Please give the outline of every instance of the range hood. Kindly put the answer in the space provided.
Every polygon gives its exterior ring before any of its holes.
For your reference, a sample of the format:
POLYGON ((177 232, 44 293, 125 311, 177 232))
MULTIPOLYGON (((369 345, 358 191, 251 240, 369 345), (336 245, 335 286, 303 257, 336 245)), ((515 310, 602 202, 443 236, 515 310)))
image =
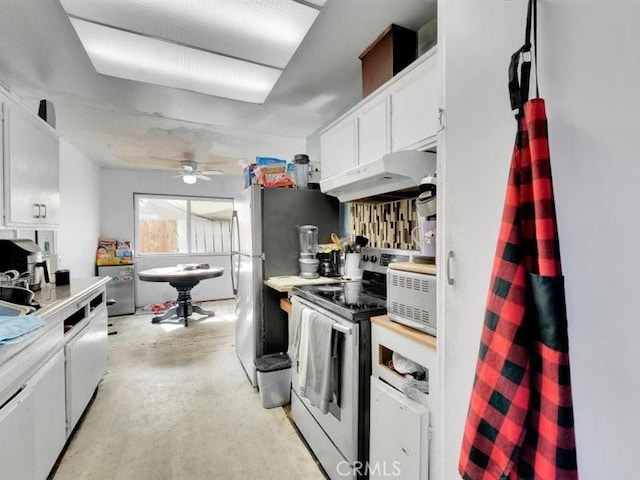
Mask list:
POLYGON ((320 188, 322 192, 337 197, 342 202, 383 194, 418 186, 422 178, 436 171, 436 154, 430 152, 408 151, 399 151, 385 155, 379 159, 353 168, 320 181, 320 188))

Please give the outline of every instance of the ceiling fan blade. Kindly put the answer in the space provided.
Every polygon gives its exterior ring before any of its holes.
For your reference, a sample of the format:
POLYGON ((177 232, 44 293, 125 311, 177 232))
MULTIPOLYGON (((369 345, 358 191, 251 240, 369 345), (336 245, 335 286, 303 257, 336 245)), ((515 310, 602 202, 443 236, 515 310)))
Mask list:
POLYGON ((180 174, 176 175, 171 177, 169 177, 173 179, 177 178, 181 178, 185 175, 183 174, 180 174))
POLYGON ((211 179, 211 178, 205 175, 201 174, 196 174, 196 177, 201 180, 208 181, 212 180, 211 179))

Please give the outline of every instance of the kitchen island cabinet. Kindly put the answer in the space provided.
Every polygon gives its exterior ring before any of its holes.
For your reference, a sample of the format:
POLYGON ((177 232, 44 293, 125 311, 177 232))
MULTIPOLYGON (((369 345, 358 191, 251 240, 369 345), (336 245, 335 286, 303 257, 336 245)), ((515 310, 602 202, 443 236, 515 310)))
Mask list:
POLYGON ((0 89, 0 102, 2 106, 3 134, 4 220, 5 227, 57 228, 58 224, 60 198, 59 189, 59 134, 39 117, 33 114, 6 92, 0 89))
POLYGON ((43 306, 36 314, 46 322, 44 326, 28 334, 18 343, 0 346, 0 443, 4 447, 0 450, 1 478, 22 479, 45 479, 49 473, 77 422, 87 406, 105 370, 107 358, 107 327, 105 286, 109 278, 72 279, 70 286, 42 289, 35 297, 43 306), (85 348, 80 356, 68 355, 69 346, 90 338, 91 348, 85 348), (89 370, 80 383, 81 388, 76 388, 72 374, 79 370, 89 370), (77 389, 82 394, 73 396, 77 389))

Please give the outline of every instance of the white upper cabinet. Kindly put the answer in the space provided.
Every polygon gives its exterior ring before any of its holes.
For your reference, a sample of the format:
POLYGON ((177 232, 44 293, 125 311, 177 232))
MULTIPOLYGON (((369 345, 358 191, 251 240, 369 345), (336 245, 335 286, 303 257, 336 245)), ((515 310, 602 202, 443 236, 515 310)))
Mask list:
POLYGON ((363 164, 377 159, 390 151, 389 132, 389 103, 387 98, 384 97, 374 102, 370 102, 364 106, 358 117, 358 163, 363 164))
POLYGON ((356 119, 351 116, 341 121, 331 128, 323 133, 320 138, 322 166, 322 178, 327 178, 350 168, 356 166, 356 119))
POLYGON ((25 227, 54 228, 58 226, 59 200, 59 135, 41 119, 9 99, 3 105, 4 163, 4 187, 5 227, 25 227))
POLYGON ((438 128, 438 70, 436 49, 432 49, 399 74, 355 106, 320 134, 320 143, 323 180, 357 166, 376 160, 388 153, 400 150, 414 149, 419 150, 434 144, 438 128))
POLYGON ((436 137, 438 127, 438 109, 437 70, 436 57, 432 56, 428 61, 422 63, 399 82, 390 96, 391 104, 391 146, 393 151, 422 147, 426 140, 436 137))

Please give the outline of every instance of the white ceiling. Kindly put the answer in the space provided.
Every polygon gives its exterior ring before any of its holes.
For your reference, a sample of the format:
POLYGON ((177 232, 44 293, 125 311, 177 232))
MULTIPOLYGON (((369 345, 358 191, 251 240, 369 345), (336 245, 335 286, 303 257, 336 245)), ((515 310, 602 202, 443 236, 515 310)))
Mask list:
POLYGON ((196 159, 201 170, 220 168, 230 174, 239 173, 239 158, 251 162, 257 155, 292 159, 294 154, 305 151, 307 137, 361 99, 360 54, 391 22, 415 30, 436 16, 436 0, 329 0, 264 103, 258 105, 101 75, 95 72, 66 14, 57 0, 0 0, 0 84, 20 97, 36 112, 39 99, 46 98, 53 102, 56 115, 56 127, 66 139, 98 164, 110 168, 146 168, 178 170, 181 159, 196 159))

